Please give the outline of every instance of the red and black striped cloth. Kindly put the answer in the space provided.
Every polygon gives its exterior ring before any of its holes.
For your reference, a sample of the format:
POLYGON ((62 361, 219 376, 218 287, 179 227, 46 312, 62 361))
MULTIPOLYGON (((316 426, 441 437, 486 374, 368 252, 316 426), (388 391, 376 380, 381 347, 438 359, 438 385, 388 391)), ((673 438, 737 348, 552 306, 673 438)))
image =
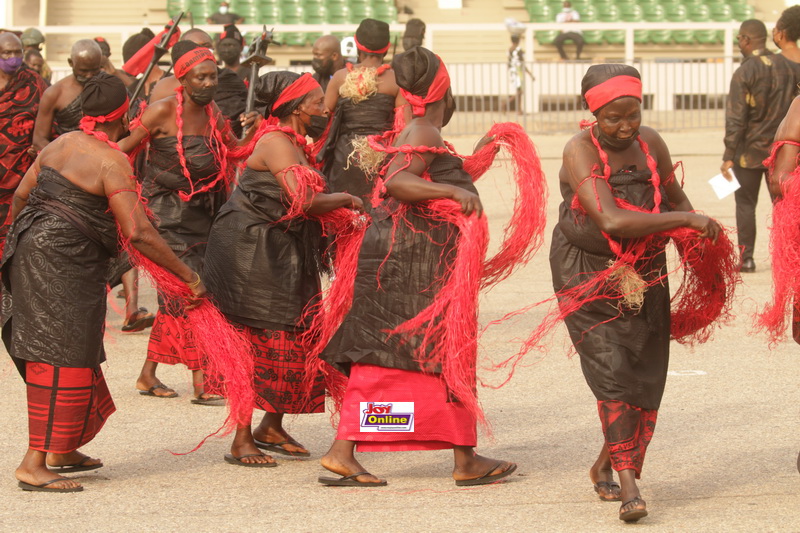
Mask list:
POLYGON ((85 445, 93 439, 101 429, 108 418, 116 409, 100 368, 84 368, 58 367, 43 363, 25 361, 29 423, 29 447, 38 451, 61 454, 71 452, 85 445))
POLYGON ((617 471, 629 469, 635 470, 636 478, 640 477, 647 447, 652 438, 657 418, 657 410, 638 408, 623 401, 598 401, 598 410, 610 456, 613 469, 617 471))

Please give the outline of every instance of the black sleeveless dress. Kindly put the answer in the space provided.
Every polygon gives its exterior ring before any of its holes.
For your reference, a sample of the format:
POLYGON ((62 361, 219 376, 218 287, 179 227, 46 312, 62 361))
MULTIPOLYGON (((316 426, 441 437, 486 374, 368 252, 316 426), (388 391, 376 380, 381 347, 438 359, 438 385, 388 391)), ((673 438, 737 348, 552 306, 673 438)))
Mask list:
MULTIPOLYGON (((589 303, 565 319, 571 339, 579 355, 585 379, 598 400, 618 400, 645 409, 658 409, 664 390, 669 359, 670 325, 670 297, 668 283, 664 281, 647 287, 642 308, 637 311, 624 308, 615 295, 589 303)), ((559 221, 554 229, 550 253, 550 263, 555 293, 573 287, 606 269, 615 256, 597 225, 588 217, 570 208, 575 193, 567 183, 561 182, 563 200, 559 209, 559 221)), ((654 204, 650 170, 630 170, 612 175, 609 180, 614 196, 650 210, 654 204)), ((664 248, 667 240, 655 239, 648 254, 651 258, 634 266, 646 282, 663 273, 666 263, 664 248)), ((661 212, 671 211, 662 188, 661 212)), ((619 239, 623 247, 634 239, 619 239)))

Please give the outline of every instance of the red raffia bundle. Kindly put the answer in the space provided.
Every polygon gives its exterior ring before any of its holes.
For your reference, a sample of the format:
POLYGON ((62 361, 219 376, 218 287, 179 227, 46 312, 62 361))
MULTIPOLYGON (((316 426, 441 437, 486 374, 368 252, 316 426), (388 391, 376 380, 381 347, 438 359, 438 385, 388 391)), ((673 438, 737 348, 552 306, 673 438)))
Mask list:
MULTIPOLYGON (((789 178, 781 184, 782 196, 773 206, 772 221, 770 232, 770 251, 772 262, 773 291, 772 300, 757 316, 757 326, 768 333, 772 345, 785 338, 787 318, 797 306, 796 298, 800 291, 800 178, 800 167, 797 167, 789 178)), ((764 163, 774 163, 774 156, 780 146, 774 146, 773 156, 764 163)))
MULTIPOLYGON (((630 240, 624 247, 609 235, 604 233, 616 258, 605 271, 584 274, 585 280, 570 288, 561 290, 555 296, 509 314, 504 319, 522 314, 545 303, 558 302, 529 336, 518 353, 496 365, 492 369, 511 368, 507 378, 494 388, 502 386, 510 380, 516 367, 530 350, 543 350, 542 342, 564 319, 590 303, 600 300, 617 299, 620 312, 617 318, 627 310, 635 310, 642 305, 648 287, 663 283, 671 272, 651 273, 646 280, 637 272, 636 266, 648 263, 659 250, 659 242, 671 240, 677 249, 681 261, 675 270, 683 269, 682 282, 671 299, 671 337, 679 343, 692 345, 709 341, 715 328, 730 320, 735 287, 741 282, 738 272, 738 251, 728 235, 729 230, 723 228, 715 242, 698 237, 699 231, 684 227, 630 240)), ((648 210, 615 197, 617 207, 633 211, 659 213, 661 200, 660 183, 656 165, 645 142, 638 136, 638 141, 646 157, 654 190, 654 208, 648 210)), ((604 164, 604 175, 590 175, 596 192, 598 178, 608 180, 611 172, 606 155, 592 133, 592 139, 604 164)), ((586 215, 575 194, 571 209, 586 215)))
MULTIPOLYGON (((203 354, 203 365, 206 382, 211 390, 219 391, 226 399, 228 414, 222 426, 215 432, 203 439, 192 451, 200 448, 210 436, 226 436, 240 425, 251 424, 255 395, 253 382, 254 364, 249 341, 236 330, 210 301, 204 300, 198 307, 185 311, 187 326, 191 332, 199 352, 203 354)), ((172 273, 151 261, 135 249, 128 240, 123 239, 120 246, 129 253, 131 266, 141 268, 155 285, 166 302, 181 302, 192 296, 191 292, 185 283, 172 273)), ((144 202, 139 191, 140 201, 144 202)))
MULTIPOLYGON (((484 424, 485 418, 476 395, 477 346, 479 334, 477 320, 479 292, 506 278, 518 266, 525 263, 542 244, 545 225, 546 184, 533 143, 518 123, 495 124, 488 134, 491 140, 473 156, 464 157, 464 167, 475 181, 490 168, 500 147, 507 148, 512 159, 515 179, 518 189, 514 215, 506 227, 499 253, 485 262, 489 236, 486 217, 464 216, 458 203, 451 200, 441 199, 425 202, 426 214, 432 221, 452 224, 459 229, 455 257, 440 281, 441 288, 431 304, 415 317, 386 333, 406 337, 420 336, 421 342, 417 354, 421 369, 439 368, 448 388, 484 424)), ((321 305, 328 311, 320 314, 308 334, 317 341, 310 355, 309 364, 322 369, 326 365, 318 357, 340 325, 351 305, 359 250, 354 247, 352 256, 344 257, 337 249, 337 260, 344 264, 335 268, 336 277, 321 305)), ((456 154, 452 147, 403 146, 395 147, 388 144, 398 135, 395 130, 368 138, 369 148, 389 155, 381 170, 384 176, 394 157, 399 156, 406 160, 400 170, 407 168, 415 154, 430 152, 456 154)), ((407 206, 403 205, 392 215, 395 227, 406 222, 404 216, 407 206)), ((341 392, 331 391, 337 411, 345 391, 342 387, 341 392)), ((375 189, 376 200, 382 193, 384 180, 378 179, 375 189)))

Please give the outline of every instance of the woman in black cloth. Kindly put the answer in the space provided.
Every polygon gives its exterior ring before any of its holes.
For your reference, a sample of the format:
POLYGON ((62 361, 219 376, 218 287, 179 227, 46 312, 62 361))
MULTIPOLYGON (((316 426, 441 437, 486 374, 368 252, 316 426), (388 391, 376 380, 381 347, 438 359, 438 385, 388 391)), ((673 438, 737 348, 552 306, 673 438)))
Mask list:
POLYGON ((226 317, 243 331, 252 344, 255 361, 256 407, 266 412, 260 424, 253 432, 250 425, 238 428, 226 461, 242 466, 257 467, 275 466, 273 459, 257 449, 298 457, 309 457, 309 451, 289 435, 282 425, 284 414, 324 412, 324 386, 321 376, 315 380, 309 399, 304 396, 302 388, 306 356, 299 339, 306 325, 301 318, 307 305, 316 301, 319 294, 323 244, 321 227, 315 217, 343 207, 362 209, 361 199, 346 193, 311 193, 305 198, 296 197, 306 186, 325 182, 323 176, 309 166, 311 158, 305 136, 317 137, 322 134, 327 123, 323 92, 311 75, 277 71, 261 76, 256 93, 258 102, 277 123, 260 128, 255 148, 232 196, 220 211, 211 230, 205 258, 205 279, 216 304, 226 317), (299 206, 300 213, 295 212, 292 205, 299 206))
POLYGON ((645 249, 634 265, 636 277, 646 285, 642 302, 628 303, 624 296, 605 296, 584 302, 576 312, 566 315, 565 322, 580 359, 584 375, 597 400, 605 441, 589 474, 601 501, 622 501, 619 516, 623 521, 635 521, 647 515, 646 505, 635 482, 640 476, 646 449, 652 436, 666 380, 670 337, 670 293, 665 279, 661 280, 665 267, 664 248, 668 239, 653 234, 684 227, 698 230, 700 238, 715 239, 721 228, 714 220, 693 212, 691 204, 675 178, 668 148, 655 130, 641 126, 641 79, 637 70, 625 65, 607 64, 590 66, 582 82, 582 96, 597 120, 591 127, 574 136, 565 147, 559 176, 563 201, 557 226, 554 230, 550 256, 554 287, 562 305, 564 292, 607 271, 620 254, 612 250, 645 249), (613 481, 612 469, 618 471, 621 487, 613 481))

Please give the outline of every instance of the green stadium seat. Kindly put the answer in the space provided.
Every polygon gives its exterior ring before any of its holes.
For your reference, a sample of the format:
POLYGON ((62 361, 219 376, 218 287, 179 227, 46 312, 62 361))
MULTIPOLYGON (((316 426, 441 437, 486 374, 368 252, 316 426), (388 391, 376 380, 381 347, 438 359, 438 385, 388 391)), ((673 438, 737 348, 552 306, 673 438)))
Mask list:
MULTIPOLYGON (((606 23, 620 22, 621 21, 619 8, 614 4, 601 4, 597 6, 598 16, 597 14, 598 21, 606 23)), ((604 41, 610 44, 620 44, 624 43, 625 37, 625 30, 607 30, 602 32, 604 41)))
POLYGON ((350 8, 351 12, 350 17, 350 22, 354 24, 358 24, 364 19, 373 17, 373 9, 371 4, 365 3, 352 3, 351 1, 350 8))
POLYGON ((167 12, 170 18, 173 18, 181 12, 186 12, 189 8, 190 0, 167 0, 167 12))
MULTIPOLYGON (((687 7, 682 4, 669 4, 665 6, 665 20, 671 22, 688 22, 688 12, 687 7)), ((689 44, 694 42, 694 32, 690 30, 671 30, 671 37, 674 42, 680 44, 689 44)))
MULTIPOLYGON (((537 23, 548 23, 553 22, 555 18, 555 14, 549 5, 544 3, 530 3, 526 6, 529 16, 530 22, 537 23)), ((534 36, 538 43, 544 45, 551 44, 559 32, 553 31, 535 31, 534 36)))
POLYGON ((279 6, 275 5, 259 5, 257 24, 273 25, 281 23, 281 12, 279 6))
MULTIPOLYGON (((579 14, 583 12, 588 6, 592 5, 590 2, 581 0, 580 1, 576 0, 577 1, 571 2, 572 6, 572 8, 578 12, 579 14)), ((561 10, 563 7, 556 11, 556 13, 561 10)))
MULTIPOLYGON (((643 22, 644 18, 643 13, 643 9, 639 4, 633 3, 626 4, 617 4, 620 11, 620 20, 624 22, 635 23, 643 22)), ((650 42, 649 34, 649 30, 634 30, 634 42, 637 44, 645 44, 650 42)))
MULTIPOLYGON (((649 22, 662 22, 666 21, 665 8, 659 3, 641 3, 644 21, 649 22)), ((660 44, 666 44, 671 42, 671 31, 667 30, 649 30, 649 39, 651 43, 660 44)))
MULTIPOLYGON (((704 4, 700 4, 687 7, 689 20, 693 22, 708 22, 712 20, 709 7, 704 4)), ((720 42, 718 32, 714 30, 698 30, 694 32, 695 39, 698 43, 711 44, 720 42)))
POLYGON ((748 4, 747 0, 727 0, 727 2, 726 3, 732 7, 748 5, 748 4))
POLYGON ((397 21, 397 8, 393 5, 373 5, 373 17, 377 19, 391 24, 397 21))
MULTIPOLYGON (((603 41, 603 31, 597 30, 583 30, 582 35, 586 44, 601 44, 603 41)), ((598 15, 598 8, 593 5, 585 8, 583 12, 580 12, 582 22, 596 22, 599 20, 598 15)))
POLYGON ((294 4, 284 3, 281 7, 280 12, 281 14, 280 19, 282 24, 302 24, 304 19, 304 12, 303 7, 299 4, 294 4))
POLYGON ((657 0, 638 0, 638 4, 644 8, 645 6, 650 5, 660 5, 660 2, 657 0))
POLYGON ((720 4, 714 4, 708 5, 711 17, 712 20, 718 22, 728 22, 733 20, 733 12, 732 7, 726 4, 722 3, 720 4))
POLYGON ((747 5, 736 5, 732 7, 733 20, 740 22, 754 18, 755 12, 753 6, 747 5))
POLYGON ((348 5, 329 1, 325 4, 328 10, 328 22, 332 24, 348 24, 350 19, 350 9, 348 5))
POLYGON ((280 5, 280 0, 254 0, 254 3, 259 6, 259 8, 266 6, 276 6, 280 5))

